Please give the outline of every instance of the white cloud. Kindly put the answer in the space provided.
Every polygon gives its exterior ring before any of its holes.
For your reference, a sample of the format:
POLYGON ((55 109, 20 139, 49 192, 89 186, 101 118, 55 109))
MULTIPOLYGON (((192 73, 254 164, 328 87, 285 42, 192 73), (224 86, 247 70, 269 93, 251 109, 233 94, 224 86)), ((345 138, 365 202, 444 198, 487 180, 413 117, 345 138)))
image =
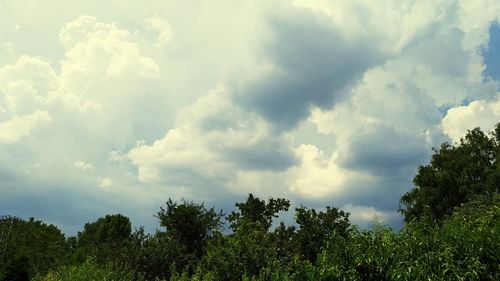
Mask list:
POLYGON ((38 111, 30 115, 24 116, 15 116, 11 119, 7 121, 0 123, 0 143, 13 143, 17 142, 23 138, 28 136, 33 129, 38 125, 42 123, 50 122, 51 119, 47 111, 38 111))
POLYGON ((327 156, 315 146, 311 145, 301 145, 295 149, 297 156, 301 159, 300 164, 294 167, 290 168, 287 174, 285 185, 289 187, 291 192, 310 198, 338 197, 345 196, 345 193, 353 191, 349 185, 355 181, 359 183, 369 184, 372 179, 369 175, 341 168, 336 162, 336 155, 327 156))
MULTIPOLYGON (((135 127, 142 127, 150 119, 142 117, 141 108, 147 108, 150 101, 140 101, 149 90, 147 83, 156 81, 159 74, 158 65, 150 58, 143 54, 142 47, 131 33, 114 23, 108 24, 100 22, 94 17, 83 16, 66 24, 59 35, 66 52, 58 67, 54 62, 42 57, 22 56, 13 63, 0 67, 0 139, 0 143, 16 144, 5 151, 2 162, 7 161, 12 168, 23 171, 35 181, 66 183, 74 182, 78 178, 79 185, 92 184, 105 171, 112 169, 113 163, 107 161, 107 153, 132 147, 136 140, 135 127), (43 129, 36 129, 43 125, 43 129), (85 171, 79 173, 75 170, 85 171)), ((114 172, 128 169, 119 165, 114 172)))
POLYGON ((130 33, 126 30, 118 28, 116 24, 106 24, 98 22, 94 17, 83 16, 67 24, 60 33, 60 40, 67 47, 66 57, 61 66, 61 86, 70 90, 84 100, 91 99, 103 102, 110 98, 127 98, 123 92, 133 96, 141 93, 136 84, 137 78, 146 79, 158 78, 159 67, 152 59, 141 54, 138 44, 134 42, 130 33), (102 87, 106 87, 107 94, 102 96, 102 87), (116 97, 112 95, 121 95, 116 97))
POLYGON ((106 188, 110 187, 113 183, 112 179, 108 178, 102 178, 99 183, 98 186, 101 188, 106 188))
POLYGON ((157 16, 154 16, 150 18, 145 20, 145 23, 147 28, 157 32, 158 33, 156 41, 154 45, 157 47, 163 47, 170 39, 172 35, 172 31, 170 27, 170 26, 166 20, 162 18, 157 16))
POLYGON ((0 99, 1 103, 3 98, 3 105, 0 105, 12 114, 30 114, 48 104, 51 100, 54 91, 58 86, 58 78, 49 62, 41 58, 26 56, 21 56, 14 64, 6 65, 0 69, 0 92, 2 92, 0 99))
MULTIPOLYGON (((214 91, 200 98, 192 105, 180 111, 177 117, 175 128, 169 130, 164 137, 151 144, 140 143, 127 154, 131 160, 138 168, 140 181, 152 184, 169 185, 188 188, 192 193, 203 192, 205 187, 230 188, 239 172, 247 172, 285 169, 294 162, 293 152, 285 140, 279 136, 273 136, 271 128, 263 119, 254 114, 246 112, 232 103, 226 90, 222 88, 214 91)), ((244 174, 239 176, 245 178, 244 174)))
POLYGON ((94 169, 95 168, 92 164, 84 162, 85 161, 77 161, 73 163, 74 167, 83 171, 89 171, 94 169))
POLYGON ((465 135, 467 131, 477 127, 479 127, 485 132, 492 130, 499 121, 500 123, 500 92, 494 100, 480 100, 474 101, 465 106, 461 106, 449 109, 442 122, 443 131, 447 135, 454 141, 457 142, 465 135))

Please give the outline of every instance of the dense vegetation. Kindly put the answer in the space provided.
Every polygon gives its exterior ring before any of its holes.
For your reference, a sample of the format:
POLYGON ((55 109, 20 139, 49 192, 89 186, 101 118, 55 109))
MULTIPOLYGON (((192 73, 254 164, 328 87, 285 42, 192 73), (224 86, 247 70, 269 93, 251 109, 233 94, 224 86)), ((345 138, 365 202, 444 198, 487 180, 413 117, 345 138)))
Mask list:
POLYGON ((405 219, 404 227, 398 232, 378 224, 366 231, 350 224, 348 213, 333 207, 317 210, 301 206, 295 209, 295 224, 289 225, 282 223, 273 228, 273 222, 282 211, 288 211, 291 202, 282 198, 262 200, 250 194, 246 200, 235 204, 236 211, 227 214, 194 202, 168 200, 156 215, 162 228, 153 234, 146 234, 142 228, 132 230, 130 219, 120 214, 108 215, 86 225, 76 236, 66 238, 57 227, 33 219, 25 220, 10 216, 0 217, 0 280, 265 280, 500 280, 500 197, 498 190, 500 183, 500 123, 489 136, 477 128, 471 131, 457 144, 443 144, 435 153, 427 166, 420 166, 414 180, 415 187, 401 198, 401 212, 405 219), (223 230, 224 219, 231 231, 223 230))

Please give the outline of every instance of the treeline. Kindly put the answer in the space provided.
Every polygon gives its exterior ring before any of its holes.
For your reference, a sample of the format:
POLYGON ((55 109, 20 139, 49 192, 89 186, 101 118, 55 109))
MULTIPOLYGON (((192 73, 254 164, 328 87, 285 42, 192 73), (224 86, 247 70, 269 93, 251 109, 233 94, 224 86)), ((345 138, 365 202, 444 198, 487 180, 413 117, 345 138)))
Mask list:
POLYGON ((500 123, 490 135, 478 129, 470 130, 458 144, 444 144, 436 150, 429 164, 419 168, 414 180, 415 187, 401 198, 401 211, 405 220, 403 228, 398 232, 377 223, 369 230, 362 230, 350 223, 348 213, 333 207, 317 210, 302 206, 295 209, 295 222, 292 226, 282 223, 273 229, 273 220, 290 208, 290 202, 283 198, 260 199, 250 194, 245 201, 236 203, 234 211, 228 214, 207 207, 202 203, 169 200, 156 214, 161 228, 152 234, 145 233, 143 228, 133 230, 129 218, 119 214, 105 216, 87 224, 75 237, 66 237, 58 228, 33 219, 25 220, 10 216, 0 217, 0 280, 252 280, 500 280, 500 197, 498 190, 500 183, 500 123), (223 225, 229 225, 230 231, 223 229, 223 225))

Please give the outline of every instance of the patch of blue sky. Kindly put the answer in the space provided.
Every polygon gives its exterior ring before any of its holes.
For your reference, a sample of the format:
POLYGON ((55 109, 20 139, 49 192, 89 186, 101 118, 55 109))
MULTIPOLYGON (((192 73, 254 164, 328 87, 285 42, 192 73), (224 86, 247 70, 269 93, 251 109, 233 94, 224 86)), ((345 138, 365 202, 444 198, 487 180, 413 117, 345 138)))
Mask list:
POLYGON ((488 46, 484 48, 481 52, 483 56, 485 65, 484 76, 486 78, 490 78, 496 80, 500 80, 500 22, 495 22, 491 24, 489 31, 489 39, 488 46))

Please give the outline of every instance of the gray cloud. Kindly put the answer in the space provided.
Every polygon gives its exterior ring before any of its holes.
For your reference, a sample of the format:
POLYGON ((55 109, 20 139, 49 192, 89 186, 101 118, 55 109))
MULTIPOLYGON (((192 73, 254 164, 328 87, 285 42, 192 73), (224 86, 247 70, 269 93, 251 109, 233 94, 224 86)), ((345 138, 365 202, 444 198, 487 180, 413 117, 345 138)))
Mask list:
POLYGON ((424 137, 424 132, 419 132, 416 134, 410 134, 403 132, 399 132, 394 128, 385 124, 365 124, 356 135, 352 136, 345 150, 341 151, 338 161, 339 164, 348 169, 359 169, 368 170, 373 173, 381 175, 389 175, 408 166, 414 167, 423 162, 428 158, 430 151, 424 137))
POLYGON ((291 129, 301 120, 308 116, 311 106, 315 105, 324 108, 329 108, 335 102, 343 99, 349 92, 349 86, 360 78, 366 69, 382 59, 382 53, 373 45, 361 40, 351 40, 342 35, 340 31, 328 21, 328 18, 305 11, 294 10, 292 16, 273 18, 269 23, 271 31, 271 39, 265 43, 261 51, 263 55, 277 70, 238 89, 236 98, 240 104, 258 112, 282 129, 291 129))

